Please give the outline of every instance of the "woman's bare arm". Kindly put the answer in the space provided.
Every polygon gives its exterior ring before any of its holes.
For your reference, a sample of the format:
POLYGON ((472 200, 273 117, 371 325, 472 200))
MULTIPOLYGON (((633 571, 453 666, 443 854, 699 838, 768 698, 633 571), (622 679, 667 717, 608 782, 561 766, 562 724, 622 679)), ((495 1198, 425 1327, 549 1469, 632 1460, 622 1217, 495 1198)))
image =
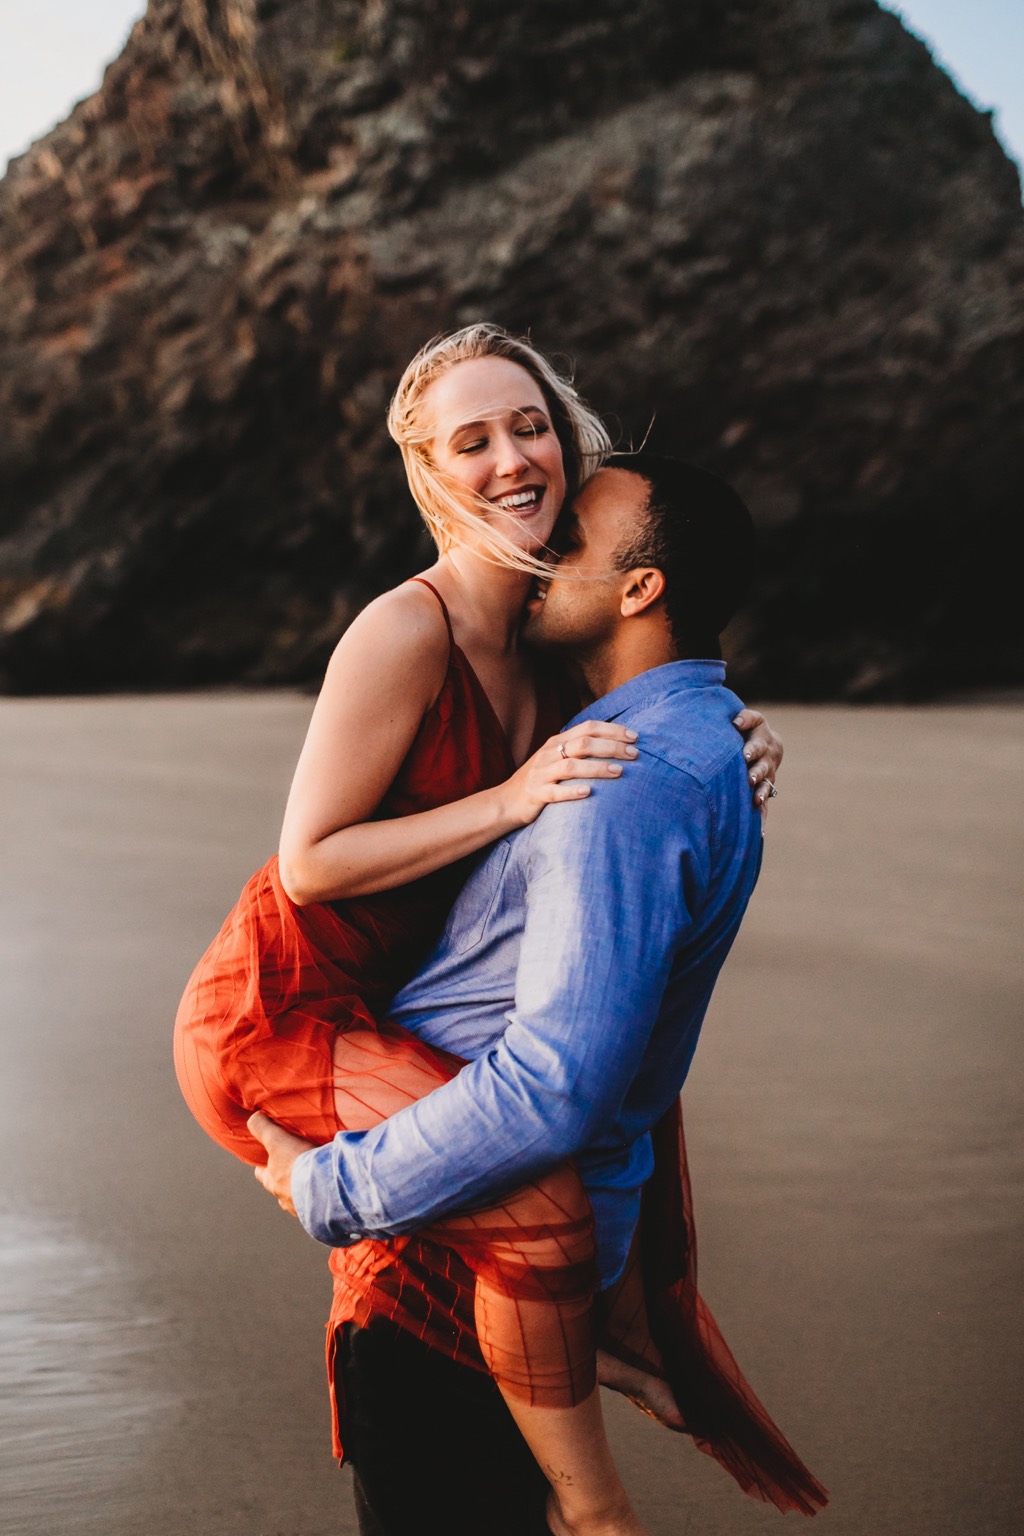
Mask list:
POLYGON ((589 723, 548 741, 506 783, 437 808, 397 819, 369 820, 387 792, 443 682, 448 661, 449 639, 435 602, 398 588, 369 606, 346 631, 332 657, 297 766, 287 804, 280 844, 280 871, 285 891, 298 905, 364 895, 396 887, 458 860, 535 818, 544 804, 586 796, 588 777, 616 777, 623 759, 635 755, 634 734, 614 724, 589 723))

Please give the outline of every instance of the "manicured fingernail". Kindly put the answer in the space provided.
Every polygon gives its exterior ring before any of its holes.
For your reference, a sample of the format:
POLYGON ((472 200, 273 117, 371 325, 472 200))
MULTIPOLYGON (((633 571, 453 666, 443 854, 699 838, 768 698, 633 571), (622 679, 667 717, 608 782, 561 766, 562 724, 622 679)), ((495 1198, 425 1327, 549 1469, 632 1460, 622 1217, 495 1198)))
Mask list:
POLYGON ((744 750, 743 754, 745 761, 750 762, 753 758, 753 751, 749 748, 744 750))
POLYGON ((638 739, 638 733, 631 729, 627 729, 626 734, 627 738, 634 741, 638 739))
POLYGON ((614 775, 621 775, 622 771, 622 765, 617 763, 612 763, 609 767, 610 773, 614 775))
POLYGON ((742 718, 742 715, 738 715, 734 717, 732 722, 734 726, 738 726, 742 718))
POLYGON ((638 755, 638 748, 630 746, 626 748, 626 755, 630 758, 636 758, 638 755))

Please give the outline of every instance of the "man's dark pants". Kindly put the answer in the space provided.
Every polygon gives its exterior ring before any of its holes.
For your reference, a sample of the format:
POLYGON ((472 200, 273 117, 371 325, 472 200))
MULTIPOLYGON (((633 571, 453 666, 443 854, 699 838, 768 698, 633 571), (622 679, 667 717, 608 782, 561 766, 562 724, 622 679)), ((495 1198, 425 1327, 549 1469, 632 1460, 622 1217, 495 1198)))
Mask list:
POLYGON ((382 1318, 364 1328, 348 1324, 342 1331, 336 1362, 345 1393, 345 1451, 354 1469, 356 1502, 361 1536, 500 1536, 550 1536, 544 1513, 548 1487, 491 1378, 433 1351, 382 1318))

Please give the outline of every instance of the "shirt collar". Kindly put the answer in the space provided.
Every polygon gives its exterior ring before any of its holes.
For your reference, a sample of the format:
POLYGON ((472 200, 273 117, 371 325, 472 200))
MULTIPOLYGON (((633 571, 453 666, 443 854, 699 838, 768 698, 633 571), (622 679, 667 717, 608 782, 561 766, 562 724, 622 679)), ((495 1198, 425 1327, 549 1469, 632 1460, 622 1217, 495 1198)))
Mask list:
POLYGON ((595 701, 577 714, 569 724, 588 719, 610 720, 624 712, 682 691, 724 685, 726 670, 724 661, 707 659, 673 661, 644 671, 595 701))

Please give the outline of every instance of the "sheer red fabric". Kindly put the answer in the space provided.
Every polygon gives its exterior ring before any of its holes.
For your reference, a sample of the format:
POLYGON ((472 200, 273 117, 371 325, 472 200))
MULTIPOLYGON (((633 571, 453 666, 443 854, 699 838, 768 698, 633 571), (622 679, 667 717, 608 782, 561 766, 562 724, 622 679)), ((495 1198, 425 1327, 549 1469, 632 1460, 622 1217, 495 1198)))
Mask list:
MULTIPOLYGON (((452 1077, 462 1064, 459 1058, 425 1045, 380 1015, 389 996, 411 974, 434 940, 467 869, 457 864, 396 891, 344 903, 296 907, 287 899, 273 858, 249 883, 186 988, 175 1025, 175 1060, 182 1091, 197 1120, 216 1141, 248 1163, 264 1162, 263 1149, 246 1130, 247 1117, 257 1107, 303 1138, 322 1144, 341 1129, 366 1129, 452 1077)), ((451 1217, 407 1238, 359 1243, 330 1254, 335 1293, 328 1328, 328 1368, 332 1375, 337 1327, 383 1315, 458 1361, 493 1374, 505 1392, 539 1405, 570 1406, 591 1393, 595 1378, 595 1277, 592 1215, 577 1170, 569 1164, 487 1210, 451 1217)), ((696 1251, 681 1121, 677 1116, 657 1132, 655 1175, 646 1193, 637 1253, 644 1284, 624 1284, 600 1325, 602 1343, 630 1360, 665 1368, 695 1443, 718 1459, 746 1490, 783 1508, 813 1513, 826 1498, 746 1385, 696 1289, 696 1251)), ((504 780, 513 767, 501 727, 467 659, 453 642, 443 688, 377 815, 395 817, 443 804, 504 780)), ((561 725, 566 701, 546 689, 537 728, 537 744, 561 725)), ((343 1455, 337 1420, 334 1450, 343 1455)))

